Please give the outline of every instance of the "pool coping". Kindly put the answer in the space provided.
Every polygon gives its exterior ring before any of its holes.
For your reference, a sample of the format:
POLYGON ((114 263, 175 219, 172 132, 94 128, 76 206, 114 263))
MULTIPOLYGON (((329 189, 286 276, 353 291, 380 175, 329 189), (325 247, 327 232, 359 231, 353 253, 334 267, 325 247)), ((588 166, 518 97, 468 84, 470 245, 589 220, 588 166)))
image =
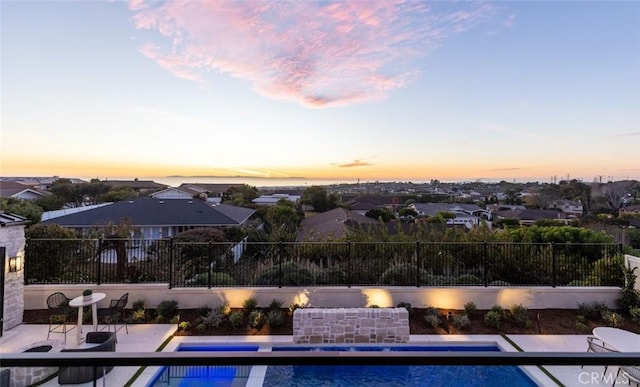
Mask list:
MULTIPOLYGON (((174 352, 182 344, 227 344, 231 345, 262 344, 266 346, 281 345, 298 345, 293 342, 293 336, 174 336, 160 352, 174 352)), ((519 352, 518 348, 514 347, 507 339, 499 335, 411 335, 408 342, 400 345, 417 345, 467 343, 497 345, 503 352, 519 352)), ((536 366, 519 366, 535 383, 541 386, 557 385, 543 370, 536 366)), ((147 367, 131 386, 136 387, 146 387, 163 367, 147 367)), ((256 369, 255 379, 250 379, 246 387, 261 386, 266 367, 257 367, 262 369, 256 369)))

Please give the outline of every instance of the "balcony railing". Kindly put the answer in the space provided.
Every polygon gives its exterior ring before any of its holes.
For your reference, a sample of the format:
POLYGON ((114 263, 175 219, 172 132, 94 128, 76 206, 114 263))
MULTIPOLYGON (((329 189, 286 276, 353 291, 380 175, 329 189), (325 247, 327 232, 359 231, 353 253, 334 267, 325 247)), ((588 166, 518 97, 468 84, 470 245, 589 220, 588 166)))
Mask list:
MULTIPOLYGON (((429 365, 442 366, 446 365, 511 366, 636 366, 640 358, 640 352, 629 353, 615 352, 610 353, 538 352, 435 352, 385 352, 381 351, 371 352, 337 352, 331 351, 317 352, 284 351, 280 352, 178 352, 122 353, 94 352, 89 358, 86 353, 58 353, 54 355, 46 353, 2 353, 2 367, 31 367, 35 366, 56 367, 92 367, 99 368, 113 366, 235 366, 312 365, 316 366, 353 365, 387 366, 402 365, 429 365)), ((109 374, 105 378, 108 383, 109 374)))
POLYGON ((105 239, 28 239, 25 251, 25 284, 167 283, 169 287, 238 287, 259 286, 274 287, 297 286, 366 286, 370 285, 417 286, 621 286, 625 283, 622 269, 622 244, 535 243, 508 243, 488 242, 468 243, 446 242, 370 243, 362 242, 287 243, 244 243, 240 249, 236 243, 178 243, 171 239, 155 240, 105 239))

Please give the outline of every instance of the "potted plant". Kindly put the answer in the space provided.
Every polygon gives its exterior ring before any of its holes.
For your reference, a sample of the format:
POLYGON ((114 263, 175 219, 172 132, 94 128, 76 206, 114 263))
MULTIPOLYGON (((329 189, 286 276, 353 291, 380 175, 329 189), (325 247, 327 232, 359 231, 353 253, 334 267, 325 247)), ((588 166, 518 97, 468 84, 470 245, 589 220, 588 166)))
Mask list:
POLYGON ((84 300, 88 300, 91 299, 92 295, 92 290, 90 289, 86 289, 82 291, 83 298, 84 300))

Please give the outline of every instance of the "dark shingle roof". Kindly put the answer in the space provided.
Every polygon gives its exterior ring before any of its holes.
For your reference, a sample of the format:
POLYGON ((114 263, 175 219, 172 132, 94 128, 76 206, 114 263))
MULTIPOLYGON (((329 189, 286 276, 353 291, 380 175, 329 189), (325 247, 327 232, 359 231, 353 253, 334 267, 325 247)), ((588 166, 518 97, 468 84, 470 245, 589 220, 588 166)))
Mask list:
POLYGON ((341 208, 337 208, 305 219, 302 222, 300 230, 296 239, 299 241, 316 241, 337 240, 343 238, 347 235, 348 228, 355 227, 367 224, 378 225, 378 221, 348 210, 341 208))
POLYGON ((43 222, 58 224, 69 227, 90 227, 96 225, 103 225, 110 222, 119 223, 125 218, 129 218, 133 226, 237 226, 253 214, 254 210, 245 208, 223 205, 218 206, 201 200, 183 200, 179 199, 167 200, 162 200, 150 198, 138 198, 128 201, 118 202, 98 208, 51 219, 43 222))

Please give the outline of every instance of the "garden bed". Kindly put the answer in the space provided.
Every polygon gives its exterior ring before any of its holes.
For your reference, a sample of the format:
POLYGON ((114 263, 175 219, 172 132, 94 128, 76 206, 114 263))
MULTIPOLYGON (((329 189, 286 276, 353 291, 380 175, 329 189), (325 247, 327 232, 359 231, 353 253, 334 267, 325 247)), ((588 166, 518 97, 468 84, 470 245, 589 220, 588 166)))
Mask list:
MULTIPOLYGON (((525 310, 524 314, 528 322, 518 324, 507 309, 498 327, 488 325, 485 319, 488 310, 477 310, 469 314, 469 325, 459 328, 452 323, 454 316, 464 315, 464 310, 455 310, 437 309, 439 323, 435 328, 425 320, 425 315, 431 311, 426 308, 412 308, 409 321, 410 334, 526 334, 589 334, 594 327, 612 325, 598 316, 581 318, 577 309, 549 309, 525 310)), ((256 324, 253 328, 248 314, 243 315, 242 321, 233 327, 228 317, 223 318, 218 327, 208 327, 203 324, 202 309, 180 309, 172 319, 158 319, 156 309, 145 309, 144 320, 140 320, 136 323, 176 323, 176 335, 224 336, 241 335, 293 335, 292 313, 288 308, 279 309, 284 317, 281 325, 273 326, 266 322, 256 324)), ((24 322, 28 324, 49 324, 49 310, 26 310, 24 314, 24 322)), ((617 327, 640 334, 640 323, 633 321, 629 315, 622 314, 616 322, 617 327)), ((241 309, 230 309, 228 313, 241 312, 241 309)), ((131 316, 133 311, 127 310, 127 316, 131 316)), ((268 309, 263 309, 263 316, 268 313, 268 309)))

